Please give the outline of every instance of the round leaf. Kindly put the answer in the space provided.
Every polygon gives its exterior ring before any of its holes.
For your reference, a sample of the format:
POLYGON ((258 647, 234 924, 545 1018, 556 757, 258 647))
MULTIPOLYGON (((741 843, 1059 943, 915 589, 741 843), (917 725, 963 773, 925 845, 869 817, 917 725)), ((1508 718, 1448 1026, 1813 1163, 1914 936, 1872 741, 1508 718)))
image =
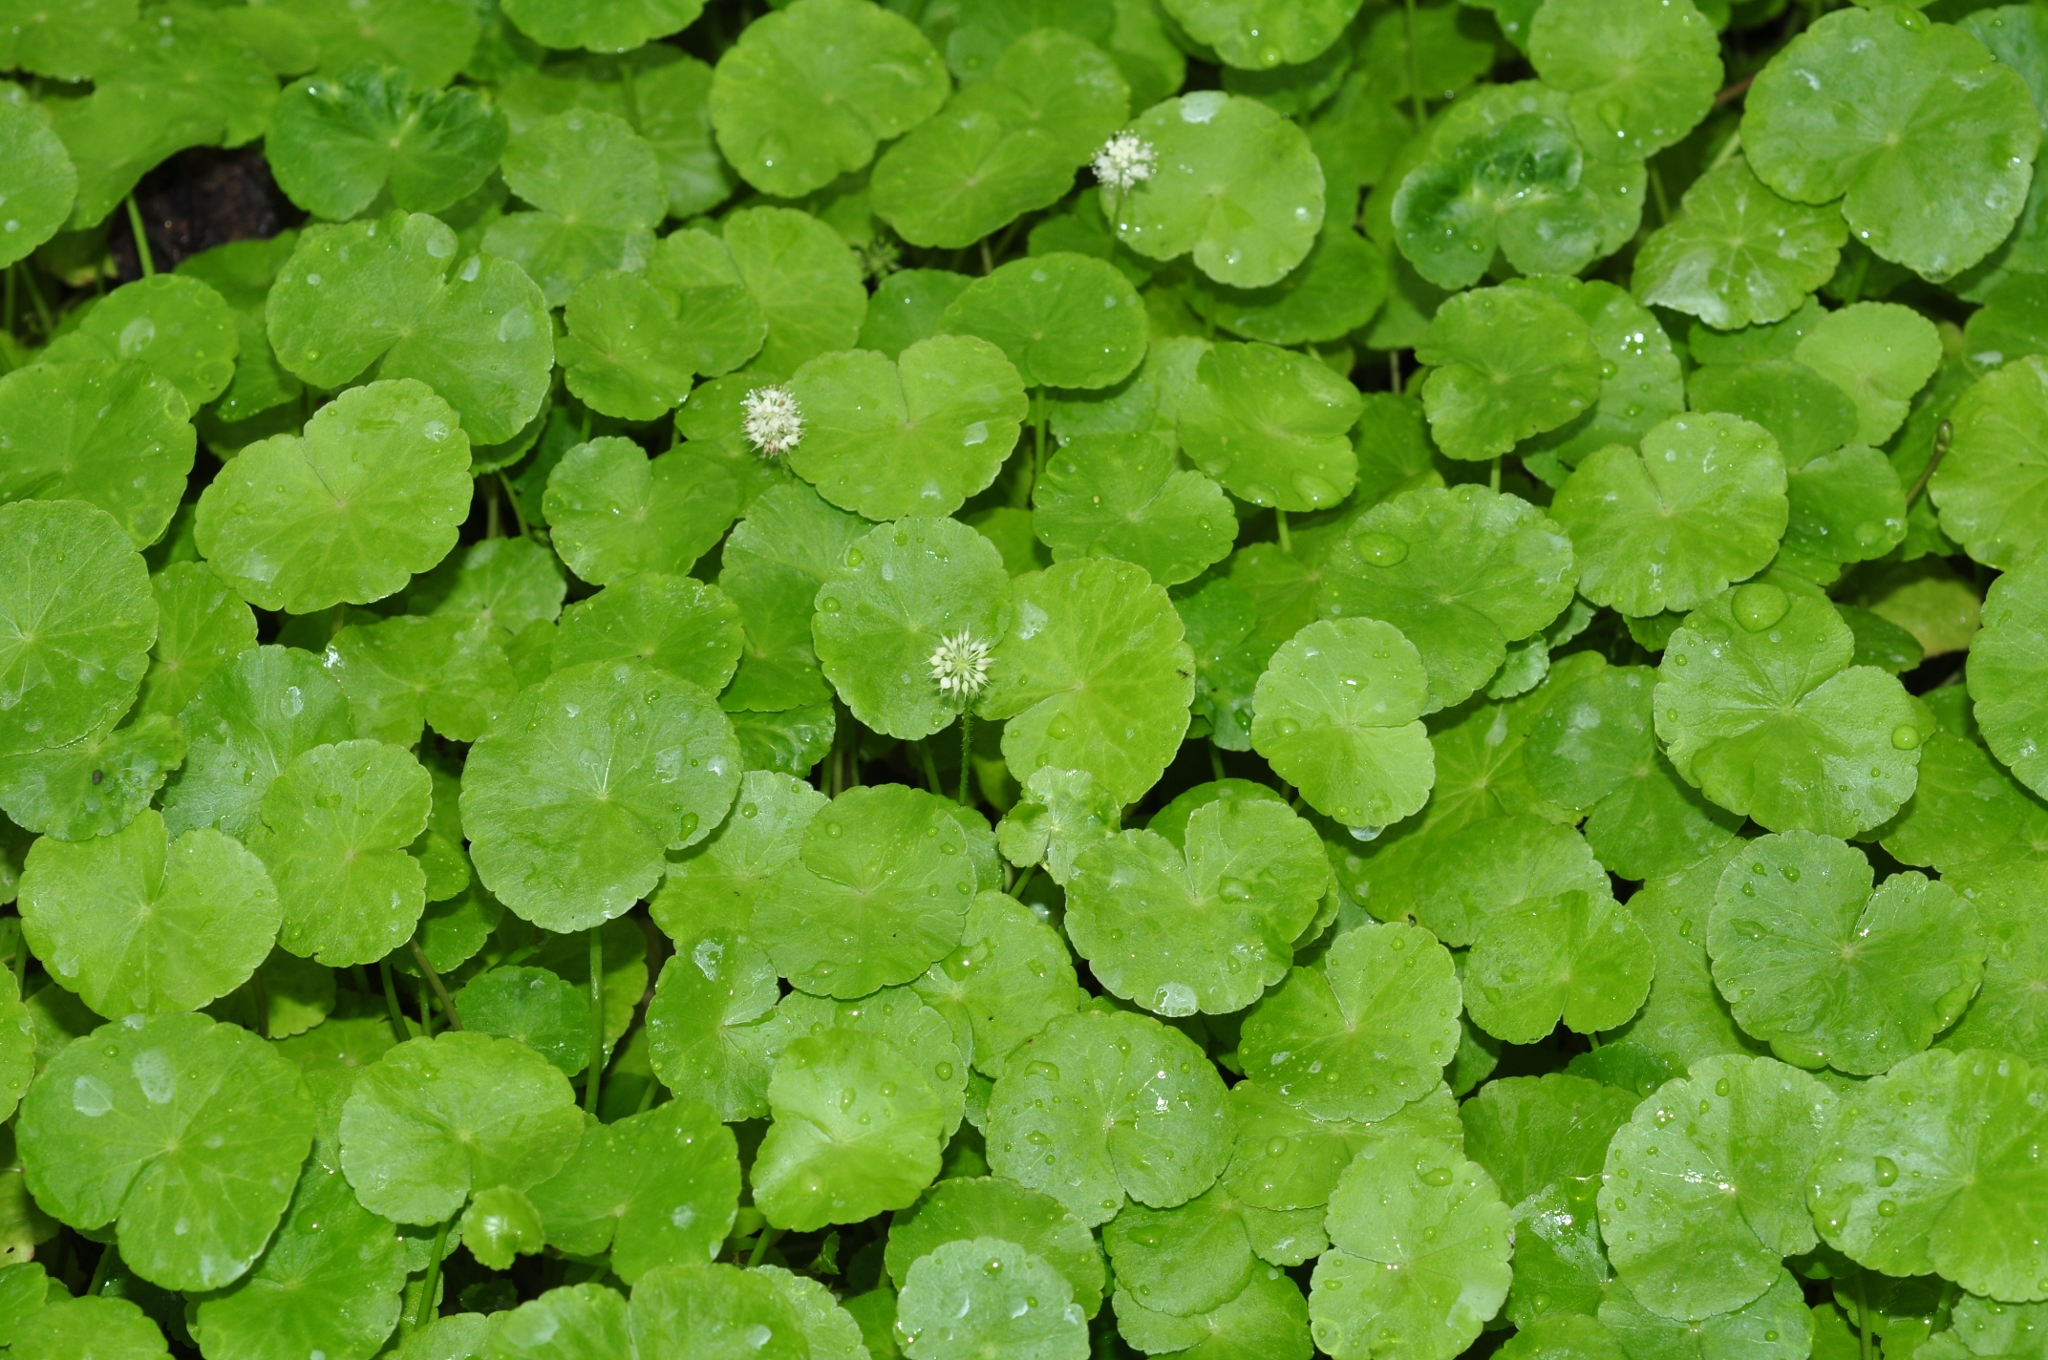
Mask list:
POLYGON ((164 795, 165 821, 174 835, 197 826, 215 826, 233 836, 249 836, 258 825, 262 800, 273 780, 298 755, 319 745, 350 740, 354 730, 345 694, 314 657, 297 649, 269 645, 240 653, 208 678, 178 718, 190 741, 186 763, 164 795))
POLYGON ((117 520, 82 501, 19 501, 0 508, 0 668, 0 753, 31 751, 68 744, 116 720, 131 704, 148 665, 147 653, 158 632, 158 610, 142 560, 117 520))
POLYGON ((1314 809, 1348 826, 1379 827, 1397 822, 1422 808, 1434 779, 1434 759, 1420 717, 1426 703, 1427 681, 1419 654, 1394 626, 1366 617, 1313 622, 1281 646, 1259 680, 1254 698, 1253 745, 1314 809))
POLYGON ((1448 456, 1472 461, 1503 455, 1520 441, 1575 420, 1599 399, 1602 363, 1586 322, 1567 305, 1534 290, 1502 288, 1457 294, 1440 307, 1425 343, 1417 347, 1417 360, 1434 367, 1423 385, 1423 398, 1434 439, 1448 456))
POLYGON ((88 360, 135 363, 173 385, 193 410, 225 392, 234 373, 241 329, 223 297, 209 285, 186 275, 157 275, 116 289, 84 316, 77 326, 56 339, 44 354, 47 361, 88 360))
POLYGON ((894 364, 877 352, 858 350, 823 355, 803 365, 788 385, 803 413, 806 431, 787 456, 790 469, 816 486, 828 501, 877 521, 917 514, 945 516, 992 482, 1015 443, 1028 407, 1017 371, 994 345, 972 336, 939 336, 911 345, 894 364))
POLYGON ((1218 344, 1201 357, 1195 383, 1182 394, 1179 434, 1190 459, 1239 497, 1255 504, 1297 512, 1331 508, 1341 503, 1357 481, 1357 458, 1347 435, 1364 407, 1351 383, 1316 360, 1266 345, 1218 344))
POLYGON ((512 0, 503 7, 506 17, 542 46, 559 49, 583 47, 596 52, 626 52, 691 25, 704 8, 702 0, 512 0))
POLYGON ((340 1165, 365 1208, 400 1223, 440 1224, 458 1213, 473 1191, 501 1185, 526 1190, 554 1176, 576 1151, 583 1124, 567 1079, 542 1056, 516 1041, 453 1031, 401 1043, 361 1071, 341 1112, 340 1165))
POLYGON ((1880 1073, 1921 1049, 1956 1020, 1977 990, 1986 952, 1972 908, 1946 885, 1913 872, 1894 874, 1873 892, 1873 870, 1860 851, 1841 842, 1802 831, 1751 840, 1734 857, 1720 877, 1706 937, 1719 987, 1745 1031, 1770 1043, 1779 1057, 1804 1067, 1830 1066, 1859 1076, 1880 1073))
POLYGON ((1171 0, 1164 7, 1194 40, 1214 48, 1228 66, 1256 71, 1308 62, 1338 41, 1360 6, 1355 0, 1171 0))
POLYGON ((302 436, 282 434, 249 446, 202 492, 195 526, 200 550, 244 598, 261 608, 311 614, 342 602, 365 603, 388 596, 447 555, 470 508, 469 441, 454 410, 423 384, 406 378, 352 389, 316 412, 302 436))
POLYGON ((0 108, 0 165, 7 168, 0 175, 0 203, 8 210, 0 220, 0 267, 8 267, 24 258, 58 231, 69 217, 79 179, 62 142, 31 109, 10 103, 0 108))
POLYGON ((1631 287, 1644 302, 1688 313, 1721 330, 1781 320, 1834 275, 1848 228, 1832 206, 1815 208, 1780 197, 1760 181, 1740 156, 1704 174, 1685 192, 1678 215, 1649 236, 1637 258, 1631 287))
POLYGON ((1558 493, 1549 513, 1570 533, 1580 567, 1579 592, 1590 601, 1636 617, 1693 608, 1770 564, 1785 533, 1789 511, 1785 465, 1774 438, 1761 427, 1727 414, 1695 414, 1672 417, 1643 437, 1641 453, 1613 445, 1586 458, 1558 493))
POLYGON ((22 828, 73 841, 110 834, 128 825, 149 803, 170 772, 184 759, 185 739, 175 720, 153 713, 124 728, 99 731, 66 746, 0 759, 0 806, 22 828))
POLYGON ((73 1226, 88 1229, 114 1224, 122 1262, 131 1272, 168 1290, 220 1289, 242 1276, 259 1257, 286 1207, 313 1136, 313 1107, 297 1070, 252 1033, 196 1015, 173 1015, 109 1024, 60 1051, 24 1099, 16 1133, 29 1187, 39 1204, 73 1226))
POLYGON ((1582 144, 1595 155, 1610 161, 1642 160, 1677 142, 1709 114, 1723 77, 1715 29, 1691 3, 1668 4, 1658 0, 1562 0, 1539 8, 1527 34, 1529 58, 1546 83, 1570 93, 1569 111, 1582 144))
POLYGON ((1599 1200, 1601 1226, 1613 1266, 1640 1306, 1660 1316, 1692 1322, 1744 1306, 1765 1293, 1781 1276, 1780 1258, 1806 1251, 1815 1245, 1814 1223, 1806 1208, 1808 1151, 1834 1111, 1834 1098, 1816 1079, 1769 1059, 1714 1055, 1693 1064, 1689 1077, 1669 1084, 1640 1105, 1609 1147, 1599 1200))
POLYGON ((1163 101, 1135 122, 1135 134, 1154 149, 1158 170, 1125 194, 1108 184, 1101 189, 1105 214, 1114 224, 1119 238, 1140 254, 1163 262, 1191 253, 1196 268, 1213 280, 1237 288, 1261 288, 1278 282, 1307 257, 1324 222, 1324 180, 1305 132, 1257 100, 1216 91, 1201 91, 1163 101))
POLYGON ((478 188, 496 165, 508 139, 505 118, 471 88, 415 92, 404 68, 357 66, 330 78, 318 76, 290 84, 279 97, 266 137, 266 159, 283 190, 295 203, 320 217, 343 221, 362 213, 388 185, 391 201, 408 211, 443 212, 478 188))
POLYGON ((1121 558, 1144 568, 1155 581, 1171 586, 1193 579, 1231 551, 1237 521, 1224 491, 1201 473, 1178 468, 1173 440, 1162 434, 1103 435, 1067 439, 1046 463, 1033 490, 1032 530, 1052 549, 1055 561, 1094 556, 1121 558))
POLYGON ((1774 830, 1809 830, 1837 836, 1853 835, 1888 820, 1913 792, 1921 739, 1911 704, 1896 679, 1872 667, 1851 665, 1855 640, 1826 599, 1789 596, 1777 586, 1761 583, 1738 588, 1695 609, 1666 645, 1655 695, 1657 730, 1677 771, 1716 803, 1774 830))
POLYGON ((124 831, 74 845, 44 837, 32 846, 21 879, 22 932, 57 980, 102 1015, 157 1014, 196 1009, 242 985, 269 954, 281 918, 278 895, 258 858, 231 838, 211 828, 191 829, 172 842, 157 811, 144 809, 124 831))
POLYGON ((1381 1121, 1435 1088, 1458 1045, 1459 983, 1449 954, 1418 926, 1363 924, 1340 933, 1319 968, 1297 968, 1246 1016, 1241 1052, 1245 1065, 1284 1102, 1319 1120, 1381 1121))
POLYGON ((767 194, 798 198, 868 164, 880 142, 898 137, 937 112, 948 94, 949 79, 939 55, 910 20, 860 0, 801 0, 749 24, 718 62, 710 94, 710 113, 722 151, 746 181, 767 194))
POLYGON ((1015 624, 994 651, 989 689, 976 708, 985 717, 1007 719, 1001 746, 1010 770, 1027 775, 1047 766, 1088 771, 1121 805, 1135 802, 1152 786, 1179 748, 1193 692, 1193 659, 1170 599, 1139 568, 1103 559, 1076 559, 1013 581, 1015 624))
POLYGON ((561 670, 589 662, 641 660, 714 693, 724 689, 739 663, 744 638, 737 609, 718 587, 705 585, 693 578, 639 571, 563 611, 552 654, 554 669, 561 670))
POLYGON ((1100 1306, 1106 1278, 1102 1254, 1088 1229, 1054 1198, 1000 1177, 941 1180, 913 1206, 894 1215, 889 1230, 885 1261, 891 1277, 900 1289, 912 1268, 943 1245, 996 1234, 1054 1266, 1066 1280, 1083 1314, 1091 1317, 1100 1306))
POLYGON ((871 729, 907 740, 922 739, 955 722, 960 700, 940 687, 933 674, 934 655, 963 634, 976 643, 992 644, 1009 629, 1009 578, 994 544, 957 520, 917 517, 876 527, 847 548, 818 591, 812 627, 819 662, 853 715, 871 729))
POLYGON ((2042 703, 2041 677, 2048 668, 2048 561, 2037 559, 1994 580, 1986 601, 1982 630, 1971 643, 1968 672, 1975 717, 1989 749, 2009 766, 2014 777, 2038 794, 2048 787, 2048 755, 2040 750, 2042 703))
POLYGON ((1144 309, 1136 291, 1120 272, 1104 261, 1068 252, 1055 252, 1010 262, 964 288, 938 319, 940 332, 978 337, 999 347, 1016 368, 1026 386, 1092 390, 1113 386, 1131 374, 1145 355, 1148 339, 1144 309))
POLYGON ((742 772, 737 743, 713 699, 700 688, 642 662, 595 662, 556 673, 522 693, 470 752, 464 774, 461 813, 478 876, 508 908, 550 930, 580 930, 620 915, 653 890, 665 867, 664 851, 684 848, 709 834, 732 805, 742 772))
POLYGON ((1226 1014, 1241 1009, 1286 975, 1295 941, 1308 926, 1329 883, 1329 867, 1314 829, 1283 805, 1247 799, 1208 804, 1189 820, 1181 847, 1150 831, 1126 831, 1081 853, 1068 883, 1065 925, 1074 946, 1106 989, 1160 1015, 1226 1014))
POLYGON ((970 907, 959 947, 934 964, 911 985, 924 1000, 970 1036, 974 1068, 992 1077, 1001 1075, 1011 1055, 1021 1050, 1049 1021, 1074 1012, 1082 1000, 1069 947, 1059 933, 1030 908, 999 892, 979 892, 970 907))
POLYGON ((659 985, 647 1009, 651 1062, 664 1083, 681 1095, 708 1103, 726 1120, 758 1118, 767 1114, 766 1092, 770 1073, 769 1029, 761 1022, 773 1013, 780 992, 774 968, 764 952, 739 932, 719 927, 679 939, 680 951, 664 966, 659 985))
POLYGON ((946 1243, 909 1267, 898 1303, 897 1329, 905 1340, 909 1360, 967 1360, 971 1357, 997 1354, 1017 1360, 1084 1360, 1090 1353, 1087 1322, 1068 1282, 1054 1266, 1013 1242, 983 1236, 946 1243))
POLYGON ((2048 543, 2048 499, 2042 492, 2042 467, 2048 464, 2048 441, 2041 436, 2043 414, 2048 412, 2048 357, 2030 354, 1994 371, 1966 391, 1950 416, 1953 443, 1928 485, 1940 512, 1941 529, 1979 562, 2002 569, 2016 567, 2048 543))
POLYGON ((1901 1277, 1935 1271, 1970 1291, 2017 1303, 2048 1298, 2048 1254, 2016 1206, 2035 1202, 2044 1172, 2027 1150, 2039 1144, 2048 1103, 2048 1075, 2010 1055, 1973 1048, 1961 1053, 1936 1050, 1909 1058, 1885 1074, 1851 1089, 1838 1103, 1832 1129, 1818 1152, 1811 1191, 1812 1218, 1827 1243, 1869 1268, 1901 1277))
POLYGON ((1943 279, 1979 261, 2009 233, 2024 203, 2041 125, 2023 78, 1994 59, 1974 37, 1950 25, 1902 22, 1889 13, 1852 9, 1824 17, 1782 50, 1758 76, 1746 99, 1742 146, 1758 176, 1777 193, 1801 202, 1822 204, 1841 197, 1843 215, 1859 240, 1876 254, 1931 278, 1943 279))
POLYGON ((738 487, 717 460, 680 448, 651 459, 632 440, 610 435, 571 447, 550 474, 543 502, 557 552, 580 579, 604 586, 633 572, 650 571, 683 576, 718 540, 740 510, 738 487))

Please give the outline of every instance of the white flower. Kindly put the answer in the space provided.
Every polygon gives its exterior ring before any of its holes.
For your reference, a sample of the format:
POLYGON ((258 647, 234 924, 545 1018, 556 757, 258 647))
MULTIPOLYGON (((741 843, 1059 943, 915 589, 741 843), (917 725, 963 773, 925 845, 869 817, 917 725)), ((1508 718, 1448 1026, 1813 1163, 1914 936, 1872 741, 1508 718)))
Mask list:
POLYGON ((1138 183, 1152 178, 1156 165, 1156 154, 1152 145, 1130 131, 1112 136, 1096 153, 1092 162, 1093 172, 1100 183, 1112 186, 1121 191, 1128 190, 1138 183))
POLYGON ((990 647, 964 630, 944 637, 927 661, 932 677, 943 695, 971 698, 986 686, 990 660, 990 647))
POLYGON ((801 409, 792 394, 779 385, 750 390, 743 400, 745 415, 743 428, 745 436, 762 456, 772 458, 783 454, 800 443, 805 427, 801 409))

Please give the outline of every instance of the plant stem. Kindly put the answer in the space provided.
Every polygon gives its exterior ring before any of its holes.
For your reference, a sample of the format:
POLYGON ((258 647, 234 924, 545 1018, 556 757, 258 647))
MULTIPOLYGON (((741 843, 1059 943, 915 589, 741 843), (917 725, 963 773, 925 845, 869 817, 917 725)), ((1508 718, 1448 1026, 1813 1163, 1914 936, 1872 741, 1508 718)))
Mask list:
POLYGON ((408 1023, 403 1015, 398 997, 392 970, 388 960, 379 960, 379 970, 395 1040, 402 1043, 413 1037, 408 1023))
POLYGON ((486 503, 486 523, 485 538, 494 539, 502 536, 502 517, 497 495, 493 489, 483 485, 481 489, 486 503))
POLYGON ((46 342, 54 331, 53 319, 36 278, 34 268, 25 260, 20 266, 22 280, 37 316, 42 336, 46 342))
POLYGON ((1398 350, 1389 351, 1388 358, 1390 374, 1391 390, 1398 396, 1402 391, 1402 375, 1400 354, 1398 350))
POLYGON ((1026 868, 1020 877, 1011 887, 1009 895, 1017 901, 1022 901, 1024 889, 1032 880, 1039 866, 1035 863, 1026 868))
POLYGON ((1212 737, 1208 743, 1210 763, 1214 780, 1220 783, 1227 777, 1220 751, 1212 737))
POLYGON ((119 1260, 118 1248, 115 1243, 110 1242, 105 1245, 96 1264, 85 1293, 87 1297, 100 1294, 112 1270, 119 1260))
POLYGON ((604 1063, 603 948, 601 925, 589 930, 590 1005, 593 1030, 585 1089, 585 1110, 595 1116, 598 1109, 604 1063))
POLYGON ((255 1020, 254 1031, 259 1038, 268 1039, 267 1025, 268 1017, 267 995, 259 968, 250 975, 249 984, 255 1020))
POLYGON ((522 538, 530 535, 530 530, 519 504, 518 497, 504 473, 500 472, 496 474, 498 483, 504 494, 522 538))
POLYGON ((1491 461, 1489 477, 1489 489, 1497 493, 1500 489, 1501 483, 1501 468, 1502 460, 1500 456, 1495 456, 1491 461))
POLYGON ((937 769, 934 758, 927 743, 920 739, 914 743, 923 764, 927 780, 928 789, 936 795, 943 797, 942 781, 937 769))
POLYGON ((1907 495, 1906 504, 1909 510, 1924 492, 1932 477, 1949 450, 1953 434, 1951 422, 1945 419, 1938 428, 1930 458, 1907 495))
POLYGON ((1658 214, 1658 221, 1660 226, 1669 222, 1672 216, 1668 195, 1660 169, 1653 158, 1648 164, 1648 176, 1652 195, 1658 214))
POLYGON ((421 1293, 415 1308, 404 1329, 404 1334, 409 1335, 437 1315, 434 1297, 437 1288, 448 1235, 454 1220, 452 1216, 438 1226, 432 1247, 421 1293))
POLYGON ((1867 1310, 1866 1289, 1863 1270, 1859 1269, 1856 1275, 1857 1321, 1861 1360, 1872 1360, 1873 1351, 1871 1334, 1867 1320, 1867 1310))
POLYGON ((971 710, 963 708, 960 721, 961 733, 961 758, 962 764, 957 802, 964 806, 971 806, 969 796, 972 765, 971 748, 971 731, 972 717, 971 710))
POLYGON ((1405 0, 1406 18, 1406 33, 1412 106, 1418 133, 1422 128, 1426 120, 1416 24, 1416 0, 1405 0))
POLYGON ((141 212, 132 191, 127 197, 126 206, 135 244, 142 277, 147 278, 153 277, 156 273, 141 212))
POLYGON ((764 1226, 758 1233, 748 1261, 748 1268, 753 1268, 761 1264, 770 1245, 782 1236, 782 1231, 764 1226))
POLYGON ((418 994, 417 1002, 420 1013, 422 1037, 431 1038, 434 1033, 432 1015, 432 1000, 427 980, 423 976, 419 979, 417 990, 418 994))
POLYGON ((450 1029, 461 1030, 463 1026, 455 1003, 438 972, 433 966, 416 937, 408 942, 415 961, 425 979, 441 1003, 450 1029))
POLYGON ((1276 508, 1276 520, 1278 544, 1284 554, 1291 557, 1292 555, 1288 515, 1284 509, 1276 508))

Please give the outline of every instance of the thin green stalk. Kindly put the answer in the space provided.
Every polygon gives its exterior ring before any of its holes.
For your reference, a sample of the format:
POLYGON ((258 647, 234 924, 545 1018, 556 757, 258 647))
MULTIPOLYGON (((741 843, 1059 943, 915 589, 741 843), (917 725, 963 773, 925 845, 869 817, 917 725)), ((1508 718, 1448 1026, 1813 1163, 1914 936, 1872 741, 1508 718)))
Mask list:
POLYGON ((453 1216, 440 1224, 436 1231, 420 1296, 404 1328, 404 1334, 409 1335, 434 1317, 436 1307, 434 1296, 438 1286, 442 1263, 445 1254, 448 1234, 454 1220, 453 1216))
POLYGON ((1284 554, 1292 556, 1288 514, 1284 509, 1276 508, 1276 520, 1278 544, 1284 554))
POLYGON ((1659 167, 1653 158, 1648 164, 1648 175, 1653 201, 1657 209, 1659 226, 1668 223, 1672 216, 1667 190, 1659 167))
POLYGON ((593 1031, 585 1089, 585 1109, 594 1116, 598 1109, 604 1063, 603 953, 602 926, 590 928, 589 935, 590 1000, 593 1031))
POLYGON ((379 970, 395 1040, 402 1043, 413 1037, 409 1025, 402 1012, 391 967, 388 960, 379 960, 379 970))
POLYGON ((1011 887, 1009 895, 1018 901, 1022 901, 1024 890, 1032 880, 1039 866, 1034 863, 1025 869, 1018 879, 1011 887))
POLYGON ((24 936, 19 936, 14 958, 12 964, 18 995, 26 993, 26 976, 29 950, 24 936))
POLYGON ((104 1287, 108 1277, 119 1260, 119 1252, 115 1243, 110 1242, 105 1245, 93 1272, 85 1293, 88 1296, 98 1295, 104 1287))
POLYGON ((758 1233, 747 1264, 749 1268, 758 1267, 764 1258, 769 1247, 783 1235, 781 1230, 764 1227, 758 1233))
POLYGON ((1416 23, 1416 0, 1406 0, 1406 31, 1412 107, 1417 129, 1421 129, 1426 119, 1416 23))
POLYGON ((1501 457, 1497 455, 1491 460, 1489 476, 1489 489, 1497 493, 1500 489, 1501 485, 1502 462, 1501 457))
POLYGON ((523 515, 518 497, 505 474, 501 472, 495 475, 504 494, 522 538, 530 536, 530 528, 523 515))
POLYGON ((422 976, 418 981, 417 994, 417 1002, 421 1017, 421 1025, 422 1037, 431 1038, 434 1032, 431 994, 426 979, 422 976))
POLYGON ((928 789, 934 794, 943 797, 942 781, 938 771, 934 757, 927 743, 921 739, 913 743, 921 759, 927 780, 928 789))
POLYGON ((1209 757, 1214 780, 1220 783, 1226 778, 1225 770, 1220 750, 1212 737, 1208 742, 1209 757))
POLYGON ((153 277, 156 272, 141 212, 132 191, 127 198, 126 207, 133 234, 142 276, 146 278, 153 277))
POLYGON ((963 708, 960 721, 961 733, 961 768, 958 801, 962 806, 971 806, 969 796, 972 765, 971 738, 972 710, 963 708))
POLYGON ((659 1082, 651 1078, 645 1082, 641 1096, 636 1109, 636 1113, 644 1113, 652 1107, 660 1086, 659 1082))
POLYGON ((21 264, 21 277, 29 295, 32 306, 37 316, 43 338, 47 340, 54 332, 54 322, 32 267, 27 261, 21 264))
POLYGON ((502 517, 498 499, 494 491, 486 484, 479 487, 480 492, 484 496, 486 504, 486 524, 485 537, 491 539, 502 537, 502 517))
POLYGON ((1949 450, 1953 434, 1951 422, 1945 419, 1938 428, 1931 455, 1927 464, 1915 481, 1906 498, 1906 505, 1910 509, 1924 491, 1949 450))
POLYGON ((415 936, 408 944, 424 979, 440 1001, 450 1029, 461 1030, 463 1026, 455 1003, 438 972, 433 966, 415 936))
POLYGON ((251 974, 249 981, 250 993, 254 1011, 254 1031, 259 1038, 268 1039, 267 1025, 268 1017, 267 995, 260 968, 251 974))

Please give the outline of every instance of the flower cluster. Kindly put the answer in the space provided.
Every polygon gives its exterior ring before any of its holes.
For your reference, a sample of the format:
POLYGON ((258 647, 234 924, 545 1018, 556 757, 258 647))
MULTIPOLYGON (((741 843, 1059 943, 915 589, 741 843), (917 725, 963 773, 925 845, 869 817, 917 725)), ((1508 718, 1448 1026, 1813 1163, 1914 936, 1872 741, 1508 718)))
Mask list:
POLYGON ((944 637, 932 653, 928 662, 932 677, 944 695, 970 699, 986 687, 990 662, 990 647, 964 630, 944 637))
POLYGON ((806 427, 800 406, 788 390, 778 385, 750 390, 743 399, 745 415, 743 430, 747 439, 763 457, 772 458, 780 456, 800 443, 806 427))
POLYGON ((1156 168, 1156 154, 1152 145, 1132 132, 1123 132, 1112 137, 1097 151, 1092 161, 1092 169, 1099 183, 1127 192, 1138 183, 1152 178, 1156 168))

